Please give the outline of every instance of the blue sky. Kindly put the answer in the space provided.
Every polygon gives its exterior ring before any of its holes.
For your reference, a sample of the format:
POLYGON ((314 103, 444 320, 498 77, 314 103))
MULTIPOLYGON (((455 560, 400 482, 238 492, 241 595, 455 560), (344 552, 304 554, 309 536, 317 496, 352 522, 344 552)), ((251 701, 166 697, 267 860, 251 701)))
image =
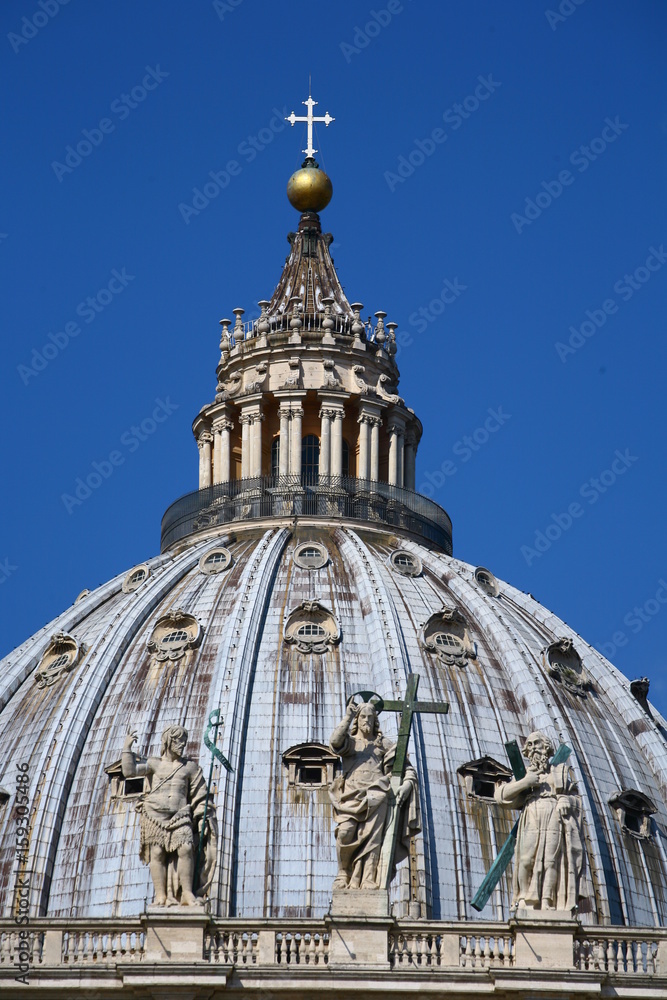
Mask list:
POLYGON ((319 110, 336 116, 315 142, 335 188, 322 224, 335 235, 334 258, 348 296, 398 322, 402 394, 424 422, 416 480, 453 518, 455 554, 530 592, 611 657, 629 677, 649 675, 654 703, 667 711, 667 559, 664 524, 665 293, 667 286, 666 143, 664 61, 667 9, 661 2, 430 3, 416 1, 311 5, 235 0, 86 4, 79 0, 8 0, 0 7, 4 192, 0 229, 5 358, 2 368, 4 515, 0 524, 1 655, 64 609, 85 586, 91 588, 158 551, 160 516, 174 498, 197 487, 197 457, 190 421, 214 392, 220 317, 272 295, 297 218, 285 197, 285 182, 301 160, 304 134, 281 121, 306 98, 309 73, 319 110), (121 456, 99 488, 77 507, 62 500, 114 451, 121 456), (193 201, 206 184, 214 196, 193 201))

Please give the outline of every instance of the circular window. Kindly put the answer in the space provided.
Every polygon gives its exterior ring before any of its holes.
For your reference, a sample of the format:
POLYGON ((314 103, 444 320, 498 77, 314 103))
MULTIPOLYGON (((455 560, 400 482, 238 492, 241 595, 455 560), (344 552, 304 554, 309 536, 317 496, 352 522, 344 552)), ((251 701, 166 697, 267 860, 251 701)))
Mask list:
POLYGON ((77 604, 90 594, 92 592, 88 589, 83 589, 77 597, 74 603, 77 604))
POLYGON ((206 575, 210 575, 218 573, 228 569, 232 565, 233 559, 231 552, 226 547, 217 547, 214 549, 210 550, 201 557, 199 563, 199 571, 206 575))
POLYGON ((323 567, 327 564, 329 556, 325 547, 319 543, 310 541, 301 544, 297 546, 294 552, 294 562, 300 567, 306 569, 318 569, 323 567))
POLYGON ((433 640, 437 646, 444 650, 451 651, 463 651, 463 644, 460 638, 450 633, 439 632, 432 636, 433 640))
POLYGON ((312 623, 307 623, 300 626, 296 631, 296 635, 300 637, 322 637, 327 635, 327 631, 320 625, 312 623))
POLYGON ((49 663, 49 670, 57 670, 65 666, 69 663, 70 659, 70 653, 64 653, 59 655, 56 659, 49 663))
POLYGON ((391 553, 389 560, 390 565, 398 572, 407 576, 419 576, 422 571, 422 564, 419 557, 406 550, 399 549, 391 553))
POLYGON ((180 644, 186 642, 191 638, 185 630, 178 630, 170 632, 161 639, 163 644, 180 644))
POLYGON ((133 568, 126 576, 122 586, 123 593, 130 593, 138 589, 145 580, 149 577, 150 573, 149 567, 146 564, 142 564, 133 568))
POLYGON ((481 589, 490 596, 498 596, 499 590, 495 576, 487 569, 483 567, 477 567, 474 572, 474 576, 475 580, 481 589))
POLYGON ((332 612, 316 601, 305 601, 292 611, 286 621, 284 631, 284 639, 287 644, 293 644, 299 652, 310 653, 324 653, 340 641, 340 631, 336 620, 332 612))

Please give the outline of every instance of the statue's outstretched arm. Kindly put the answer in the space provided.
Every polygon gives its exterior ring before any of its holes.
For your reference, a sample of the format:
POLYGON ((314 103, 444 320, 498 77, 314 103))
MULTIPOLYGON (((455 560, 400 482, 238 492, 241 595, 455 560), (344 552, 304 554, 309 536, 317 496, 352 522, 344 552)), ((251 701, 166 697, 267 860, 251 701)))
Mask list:
POLYGON ((124 778, 129 778, 139 776, 145 776, 147 772, 147 763, 139 762, 132 748, 137 739, 137 734, 134 732, 126 736, 124 743, 121 759, 121 770, 124 778))
POLYGON ((332 734, 330 741, 331 748, 338 753, 344 750, 345 745, 348 735, 349 727, 357 712, 358 707, 354 701, 350 701, 347 706, 345 715, 341 723, 337 726, 332 734))

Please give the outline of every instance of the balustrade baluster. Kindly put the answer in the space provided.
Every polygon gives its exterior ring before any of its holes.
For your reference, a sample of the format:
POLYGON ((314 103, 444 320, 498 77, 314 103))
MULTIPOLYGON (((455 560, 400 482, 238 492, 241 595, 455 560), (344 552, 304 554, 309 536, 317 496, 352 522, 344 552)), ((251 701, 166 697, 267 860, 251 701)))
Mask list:
POLYGON ((607 944, 606 955, 606 969, 609 971, 613 970, 615 971, 617 967, 617 942, 610 938, 607 944))

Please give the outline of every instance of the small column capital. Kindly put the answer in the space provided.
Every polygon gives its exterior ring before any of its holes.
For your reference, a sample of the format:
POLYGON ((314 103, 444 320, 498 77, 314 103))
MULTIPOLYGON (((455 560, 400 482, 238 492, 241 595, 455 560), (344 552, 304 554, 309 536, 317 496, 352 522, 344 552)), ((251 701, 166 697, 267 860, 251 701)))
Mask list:
POLYGON ((213 421, 213 433, 221 433, 224 431, 230 431, 233 429, 234 425, 232 420, 226 417, 213 421))

